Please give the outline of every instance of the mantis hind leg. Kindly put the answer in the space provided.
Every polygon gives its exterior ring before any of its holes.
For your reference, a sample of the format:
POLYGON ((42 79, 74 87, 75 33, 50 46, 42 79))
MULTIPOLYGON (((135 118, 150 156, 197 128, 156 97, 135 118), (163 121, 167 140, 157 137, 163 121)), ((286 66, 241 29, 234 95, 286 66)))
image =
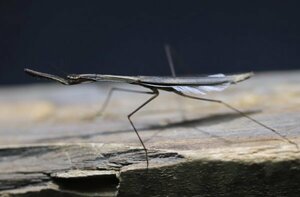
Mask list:
POLYGON ((188 95, 181 92, 175 91, 175 93, 181 95, 181 96, 193 99, 205 101, 217 103, 221 104, 226 107, 234 111, 244 117, 261 126, 267 129, 272 132, 278 136, 282 139, 289 143, 294 145, 299 151, 299 147, 298 144, 297 144, 276 130, 266 125, 255 119, 243 112, 232 106, 231 105, 220 100, 210 99, 199 97, 188 95))

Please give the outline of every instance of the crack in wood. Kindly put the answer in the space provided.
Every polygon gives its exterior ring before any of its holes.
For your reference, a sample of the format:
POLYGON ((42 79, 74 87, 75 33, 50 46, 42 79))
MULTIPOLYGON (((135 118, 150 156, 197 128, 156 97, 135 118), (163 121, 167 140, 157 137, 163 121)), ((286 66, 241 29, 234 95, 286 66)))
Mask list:
MULTIPOLYGON (((51 192, 56 191, 71 193, 76 193, 76 195, 81 195, 85 193, 89 195, 108 194, 114 196, 117 190, 119 183, 118 175, 123 168, 133 165, 138 165, 144 168, 146 167, 144 153, 142 149, 136 148, 121 147, 117 145, 89 144, 68 144, 64 145, 44 145, 21 147, 16 147, 0 149, 0 194, 10 193, 14 191, 23 190, 27 192, 34 192, 27 188, 31 187, 36 189, 40 187, 45 191, 51 192)), ((149 150, 150 165, 170 165, 184 160, 183 156, 177 153, 158 150, 149 150)))

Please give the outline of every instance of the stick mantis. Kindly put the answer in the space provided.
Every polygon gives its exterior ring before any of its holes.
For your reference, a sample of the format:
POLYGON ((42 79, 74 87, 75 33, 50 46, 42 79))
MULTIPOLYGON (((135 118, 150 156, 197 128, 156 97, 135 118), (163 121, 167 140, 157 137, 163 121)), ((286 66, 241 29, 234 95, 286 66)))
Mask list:
MULTIPOLYGON (((163 76, 165 77, 157 76, 125 76, 115 75, 93 74, 72 74, 68 75, 64 78, 54 75, 25 68, 24 71, 31 76, 53 80, 65 85, 74 85, 89 82, 101 82, 108 81, 125 83, 133 85, 141 86, 149 90, 147 91, 131 90, 116 88, 111 89, 107 97, 101 110, 102 113, 108 103, 113 91, 117 90, 133 92, 134 93, 142 93, 152 95, 146 101, 130 113, 127 117, 143 148, 145 155, 147 166, 147 170, 149 165, 148 151, 138 131, 130 118, 146 105, 158 97, 160 91, 168 91, 187 98, 216 103, 220 104, 234 111, 244 117, 274 133, 289 143, 295 145, 298 150, 298 145, 294 142, 274 129, 264 124, 229 104, 220 100, 205 98, 201 96, 209 92, 216 91, 222 91, 229 87, 230 85, 238 83, 250 78, 253 74, 252 72, 233 75, 218 74, 201 77, 196 76, 186 77, 175 77, 174 67, 172 70, 173 77, 163 76)), ((171 56, 170 51, 166 46, 166 50, 169 63, 172 69, 173 65, 171 61, 171 56)))

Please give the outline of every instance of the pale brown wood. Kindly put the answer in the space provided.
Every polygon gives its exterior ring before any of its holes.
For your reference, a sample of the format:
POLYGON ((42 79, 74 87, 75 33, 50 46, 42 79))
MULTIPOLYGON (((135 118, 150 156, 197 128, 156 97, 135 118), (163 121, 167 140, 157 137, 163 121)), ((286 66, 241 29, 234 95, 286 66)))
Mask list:
MULTIPOLYGON (((167 196, 199 195, 204 196, 234 195, 245 196, 257 195, 276 196, 290 196, 299 192, 300 175, 299 164, 300 154, 296 147, 288 143, 273 133, 238 115, 234 112, 218 104, 191 100, 172 94, 162 92, 158 98, 132 117, 149 151, 150 165, 147 171, 143 150, 127 119, 127 115, 150 96, 123 92, 115 93, 104 115, 100 117, 95 117, 103 102, 110 86, 132 88, 137 88, 120 84, 90 84, 74 86, 65 86, 55 83, 0 88, 0 194, 19 196, 29 195, 102 196, 167 196)), ((300 124, 300 71, 278 72, 262 73, 223 92, 211 94, 207 97, 226 101, 251 116, 277 130, 299 144, 300 124)))

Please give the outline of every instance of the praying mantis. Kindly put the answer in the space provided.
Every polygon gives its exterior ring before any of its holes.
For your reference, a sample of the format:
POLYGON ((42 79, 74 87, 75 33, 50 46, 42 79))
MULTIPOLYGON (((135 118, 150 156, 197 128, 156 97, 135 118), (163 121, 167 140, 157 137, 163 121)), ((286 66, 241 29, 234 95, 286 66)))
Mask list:
MULTIPOLYGON (((141 137, 132 120, 132 116, 149 103, 159 96, 160 91, 168 91, 187 98, 216 103, 220 104, 234 111, 242 116, 274 133, 289 143, 295 145, 298 150, 298 145, 294 142, 274 129, 255 119, 229 104, 220 100, 205 98, 202 96, 210 92, 217 91, 222 91, 226 89, 231 85, 241 82, 250 78, 253 74, 252 72, 232 75, 217 74, 199 77, 199 76, 180 77, 176 77, 171 57, 170 50, 166 45, 166 52, 173 76, 125 76, 115 75, 93 74, 71 74, 66 76, 65 78, 54 75, 33 70, 27 68, 23 69, 26 73, 34 77, 37 77, 55 81, 65 85, 74 85, 89 82, 101 82, 108 81, 124 83, 143 87, 149 91, 129 90, 124 89, 130 92, 148 94, 152 96, 130 113, 127 117, 142 146, 145 153, 145 158, 148 170, 149 164, 148 151, 141 137)), ((124 90, 120 88, 111 89, 101 111, 106 107, 113 91, 118 90, 124 90)))

